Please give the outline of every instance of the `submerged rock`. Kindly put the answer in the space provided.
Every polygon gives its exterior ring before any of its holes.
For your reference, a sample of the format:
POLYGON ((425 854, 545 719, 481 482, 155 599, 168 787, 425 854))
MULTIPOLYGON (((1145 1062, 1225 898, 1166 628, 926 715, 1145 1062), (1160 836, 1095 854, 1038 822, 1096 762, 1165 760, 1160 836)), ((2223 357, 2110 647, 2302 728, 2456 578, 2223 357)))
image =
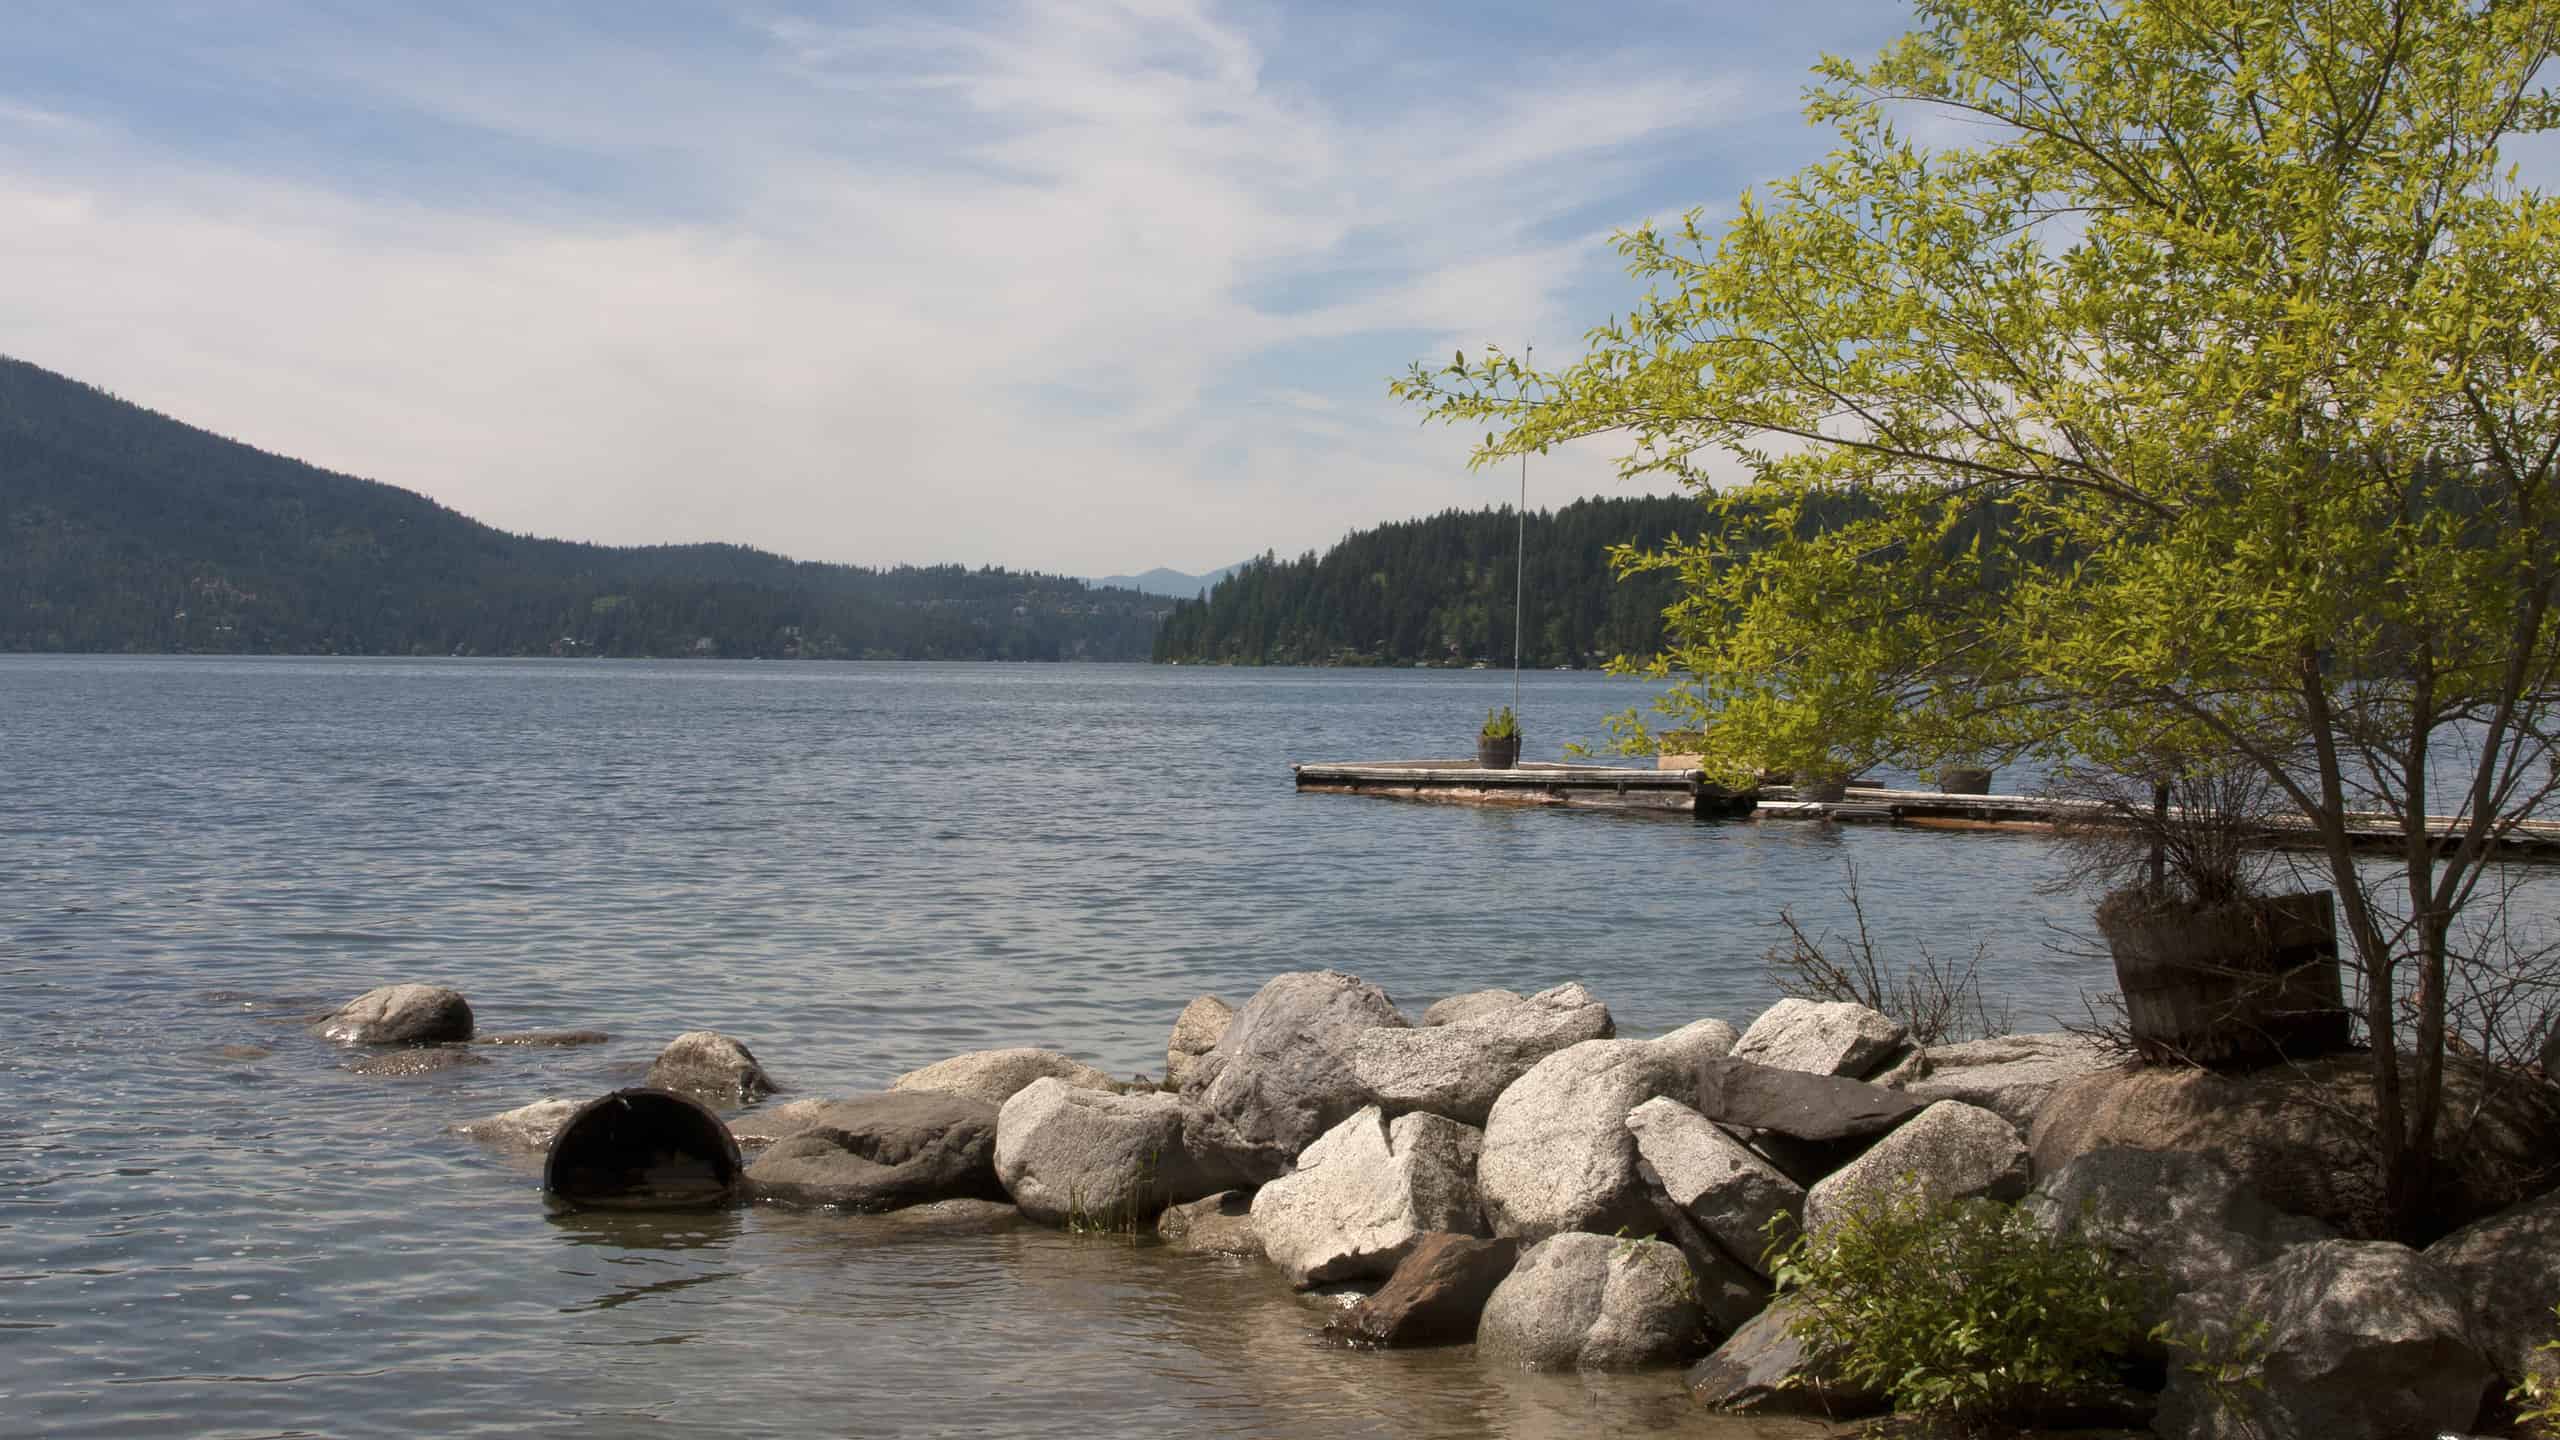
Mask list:
POLYGON ((1424 1111, 1481 1127, 1500 1093, 1543 1058, 1571 1044, 1614 1036, 1614 1024, 1608 1009, 1579 984, 1567 984, 1477 1017, 1423 1029, 1393 1027, 1369 1029, 1356 1038, 1352 1070, 1365 1091, 1392 1113, 1424 1111))
POLYGON ((1479 1353, 1489 1359, 1540 1369, 1629 1369, 1682 1362, 1706 1348, 1688 1262, 1676 1248, 1658 1241, 1568 1231, 1527 1248, 1485 1305, 1477 1335, 1479 1353))
POLYGON ((1170 1248, 1181 1253, 1262 1257, 1264 1248, 1251 1216, 1252 1193, 1240 1189, 1223 1191, 1199 1200, 1166 1208, 1157 1222, 1157 1236, 1170 1248))
POLYGON ((734 1105, 759 1099, 778 1089, 745 1044, 718 1031, 688 1031, 669 1043, 654 1061, 644 1082, 647 1087, 676 1092, 716 1105, 734 1105))
POLYGON ((1221 998, 1204 994, 1191 1001, 1178 1016, 1167 1042, 1165 1088, 1177 1091, 1195 1091, 1206 1086, 1215 1073, 1205 1063, 1232 1022, 1236 1011, 1221 998))
POLYGON ((1209 1117, 1170 1094, 1155 1092, 1126 1094, 1080 1089, 1054 1078, 1039 1079, 1012 1097, 999 1109, 995 1155, 998 1178, 1027 1216, 1047 1224, 1133 1233, 1155 1221, 1164 1208, 1253 1182, 1258 1156, 1231 1143, 1209 1117))
POLYGON ((1825 1002, 1792 997, 1781 1000, 1760 1016, 1744 1034, 1731 1052, 1736 1059, 1820 1075, 1862 1078, 1880 1068, 1903 1049, 1908 1035, 1907 1027, 1871 1008, 1847 1002, 1825 1002))
POLYGON ((399 1049, 365 1056, 350 1063, 346 1068, 352 1073, 381 1077, 413 1077, 455 1068, 486 1064, 485 1060, 465 1049, 447 1046, 399 1049))
POLYGON ((441 1043, 468 1040, 473 1032, 473 1014, 463 994, 450 988, 417 984, 401 984, 370 989, 318 1021, 315 1027, 323 1037, 345 1044, 382 1045, 441 1043))
POLYGON ((608 1043, 611 1037, 605 1032, 594 1030, 553 1030, 544 1031, 508 1032, 478 1037, 475 1043, 486 1046, 542 1048, 574 1048, 608 1043))
POLYGON ((1079 1088, 1101 1090, 1118 1089, 1110 1075, 1058 1052, 1028 1046, 963 1053, 898 1076, 890 1086, 892 1092, 931 1091, 959 1094, 997 1107, 1037 1079, 1052 1077, 1079 1088))
POLYGON ((1294 1172, 1263 1187, 1250 1203, 1253 1222, 1267 1256, 1301 1289, 1337 1281, 1389 1275, 1426 1233, 1477 1233, 1484 1229, 1475 1179, 1481 1132, 1443 1116, 1415 1112, 1388 1122, 1379 1107, 1366 1107, 1322 1135, 1301 1154, 1294 1172))
POLYGON ((1805 1197, 1804 1224, 1808 1232, 1821 1229, 1851 1205, 1912 1185, 1932 1200, 1949 1201, 1981 1197, 2013 1202, 2025 1194, 2030 1176, 2027 1151, 2014 1126, 1996 1114, 1958 1101, 1939 1101, 1883 1139, 1861 1157, 1812 1186, 1805 1197))
POLYGON ((1268 981, 1236 1016, 1204 1063, 1216 1072, 1200 1095, 1201 1104, 1224 1124, 1252 1161, 1254 1181, 1285 1175, 1306 1146, 1368 1102, 1352 1069, 1359 1035, 1377 1027, 1403 1028, 1408 1024, 1383 991, 1353 975, 1327 970, 1284 974, 1268 981))
POLYGON ((580 1110, 582 1102, 561 1098, 547 1098, 499 1114, 455 1126, 453 1131, 495 1148, 533 1153, 546 1152, 565 1123, 580 1110))
POLYGON ((772 1143, 744 1174, 751 1194, 765 1200, 859 1211, 884 1211, 952 1199, 998 1200, 1006 1196, 993 1167, 997 1107, 961 1093, 930 1090, 882 1094, 829 1102, 812 1115, 812 1124, 772 1143))
POLYGON ((1439 1232, 1422 1236, 1380 1290, 1333 1318, 1326 1327, 1330 1334, 1360 1343, 1384 1346, 1411 1346, 1441 1343, 1466 1343, 1475 1340, 1481 1315, 1493 1292, 1512 1272, 1519 1254, 1516 1241, 1439 1232))

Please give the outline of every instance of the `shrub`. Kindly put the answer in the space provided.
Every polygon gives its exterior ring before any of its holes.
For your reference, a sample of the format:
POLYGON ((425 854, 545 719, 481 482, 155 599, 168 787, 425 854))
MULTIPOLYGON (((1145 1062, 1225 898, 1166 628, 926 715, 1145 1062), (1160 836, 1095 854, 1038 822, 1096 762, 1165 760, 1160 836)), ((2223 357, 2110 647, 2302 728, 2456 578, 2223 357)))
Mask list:
POLYGON ((1837 1378, 1888 1396, 1897 1412, 1960 1432, 1991 1422, 2023 1420, 2084 1395, 2115 1377, 2114 1361, 2139 1341, 2146 1287, 2092 1240, 2050 1234, 2014 1207, 1990 1200, 1939 1201, 1906 1177, 1904 1183, 1863 1200, 1772 1254, 1778 1289, 1797 1298, 1789 1333, 1829 1358, 1837 1378))

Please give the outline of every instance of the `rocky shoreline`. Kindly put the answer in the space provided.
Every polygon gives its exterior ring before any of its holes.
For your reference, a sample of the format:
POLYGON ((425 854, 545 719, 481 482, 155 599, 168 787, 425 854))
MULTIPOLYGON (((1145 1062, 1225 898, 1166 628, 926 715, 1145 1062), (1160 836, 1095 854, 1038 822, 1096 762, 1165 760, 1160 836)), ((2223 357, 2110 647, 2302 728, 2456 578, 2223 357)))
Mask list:
MULTIPOLYGON (((1785 999, 1741 1029, 1707 1018, 1653 1039, 1620 1038, 1606 1004, 1579 985, 1451 996, 1411 1022, 1377 986, 1332 970, 1278 975, 1239 1009, 1205 995, 1181 1012, 1168 1037, 1165 1082, 1121 1080, 1052 1050, 1000 1049, 950 1057, 868 1095, 785 1099, 744 1043, 697 1031, 668 1044, 644 1083, 717 1110, 746 1165, 736 1193, 751 1203, 926 1214, 971 1227, 1006 1219, 1138 1237, 1189 1253, 1262 1256, 1299 1289, 1343 1293, 1329 1333, 1357 1346, 1474 1343, 1485 1362, 1557 1369, 1680 1367, 1702 1405, 1853 1419, 1882 1412, 1883 1398, 1842 1383, 1789 1327, 1796 1305, 1773 1285, 1771 1239, 1822 1227, 1887 1190, 2011 1202, 2047 1232, 2089 1237, 2152 1280, 2164 1333, 2247 1338, 2256 1431, 2340 1439, 2467 1430, 2528 1374, 2552 1375, 2553 1304, 2560 1301, 2560 1193, 2516 1194, 2485 1182, 2447 1199, 2450 1233, 2421 1250, 2372 1238, 2356 1186, 2351 1090, 2281 1067, 2264 1079, 2133 1067, 2075 1034, 2020 1035, 1921 1049, 1888 1017, 1852 1004, 1785 999)), ((324 1037, 390 1057, 466 1054, 473 1021, 463 996, 431 986, 374 990, 315 1024, 324 1037)), ((2242 1433, 2206 1374, 2159 1356, 2084 1417, 2184 1439, 2242 1433)), ((541 1154, 583 1105, 561 1097, 455 1127, 491 1146, 541 1154)), ((2517 1149, 2520 1163, 2483 1172, 2539 1174, 2560 1124, 2560 1091, 2533 1097, 2483 1143, 2517 1149)), ((590 1043, 592 1031, 524 1043, 590 1043)), ((388 1075, 435 1066, 371 1064, 388 1075)))

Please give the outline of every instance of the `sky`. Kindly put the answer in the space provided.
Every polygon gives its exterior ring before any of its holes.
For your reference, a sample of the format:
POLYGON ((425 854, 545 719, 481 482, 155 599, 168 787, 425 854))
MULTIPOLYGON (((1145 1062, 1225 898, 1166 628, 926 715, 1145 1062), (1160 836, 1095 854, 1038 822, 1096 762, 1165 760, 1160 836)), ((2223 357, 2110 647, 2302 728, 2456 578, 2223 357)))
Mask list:
MULTIPOLYGON (((1703 206, 1712 217, 1828 148, 1800 113, 1809 68, 1823 51, 1868 54, 1902 27, 1886 0, 1336 5, 1147 0, 1036 4, 438 4, 13 0, 0 35, 0 350, 261 448, 408 488, 506 530, 619 544, 727 540, 834 562, 994 564, 1072 574, 1217 567, 1266 550, 1320 549, 1357 526, 1510 500, 1519 477, 1467 468, 1473 434, 1426 426, 1386 390, 1408 364, 1495 342, 1559 360, 1638 294, 1611 243, 1617 229, 1703 206)), ((1532 462, 1531 504, 1628 492, 1601 441, 1532 462)))

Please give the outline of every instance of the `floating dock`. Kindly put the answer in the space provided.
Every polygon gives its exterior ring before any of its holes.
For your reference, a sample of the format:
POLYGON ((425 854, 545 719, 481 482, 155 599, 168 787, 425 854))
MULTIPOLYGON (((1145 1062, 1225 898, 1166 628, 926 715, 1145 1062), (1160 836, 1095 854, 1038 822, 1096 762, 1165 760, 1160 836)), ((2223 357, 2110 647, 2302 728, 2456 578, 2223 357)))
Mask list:
MULTIPOLYGON (((1944 793, 1851 785, 1840 802, 1801 800, 1791 786, 1773 786, 1738 793, 1710 783, 1697 771, 1527 762, 1510 769, 1488 769, 1460 759, 1302 764, 1292 766, 1297 790, 1479 806, 1568 807, 1685 814, 1701 818, 1828 823, 1875 823, 1934 829, 2050 831, 2057 818, 2088 808, 2086 802, 2030 796, 1944 793)), ((2560 860, 2560 821, 2527 821, 2496 844, 2497 853, 2510 858, 2560 860)), ((2361 849, 2398 850, 2405 840, 2383 815, 2351 815, 2350 836, 2361 849)), ((2314 842, 2309 821, 2273 825, 2265 838, 2274 845, 2301 846, 2314 842)), ((2431 817, 2430 829, 2442 839, 2454 835, 2457 823, 2452 817, 2431 817)))

